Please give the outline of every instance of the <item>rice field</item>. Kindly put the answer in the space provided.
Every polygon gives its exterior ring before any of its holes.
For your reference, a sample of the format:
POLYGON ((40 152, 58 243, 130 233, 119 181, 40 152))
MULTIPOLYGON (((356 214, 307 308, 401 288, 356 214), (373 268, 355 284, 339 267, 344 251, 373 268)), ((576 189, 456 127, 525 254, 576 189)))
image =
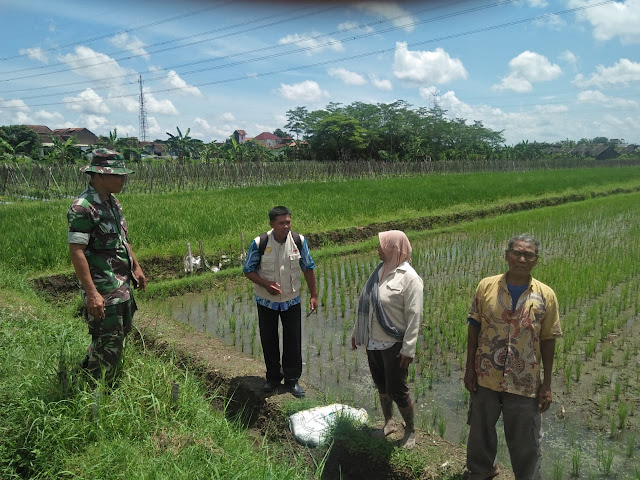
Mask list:
MULTIPOLYGON (((130 229, 130 234, 137 256, 143 261, 145 256, 176 256, 178 265, 186 251, 186 242, 196 245, 202 240, 205 253, 211 258, 222 252, 240 254, 242 233, 245 239, 244 248, 253 237, 268 228, 267 213, 273 205, 287 205, 292 209, 294 229, 306 233, 316 233, 388 221, 413 219, 431 215, 458 212, 544 198, 577 194, 595 195, 621 189, 640 189, 640 167, 520 172, 500 172, 452 175, 435 175, 404 178, 367 179, 339 182, 302 183, 288 186, 275 186, 161 194, 127 194, 119 195, 130 229)), ((20 202, 12 204, 0 204, 0 228, 9 234, 0 236, 0 251, 10 253, 0 256, 0 265, 21 271, 70 270, 66 241, 67 233, 66 213, 71 199, 61 200, 20 202)))
MULTIPOLYGON (((422 428, 463 444, 468 430, 465 424, 468 395, 461 381, 466 352, 466 316, 475 286, 482 277, 503 272, 506 268, 504 257, 507 239, 516 233, 531 232, 541 240, 541 256, 533 275, 555 289, 559 300, 564 337, 556 343, 553 389, 555 402, 544 418, 546 478, 568 478, 575 465, 584 472, 637 472, 640 435, 640 213, 640 194, 633 193, 503 216, 437 232, 409 232, 413 247, 413 266, 425 281, 424 316, 415 363, 410 366, 410 383, 422 428)), ((365 350, 351 351, 350 340, 359 293, 378 260, 375 251, 369 254, 349 255, 320 262, 317 270, 320 307, 318 312, 303 318, 303 379, 340 401, 365 407, 379 417, 376 392, 369 378, 365 350)), ((257 316, 249 280, 228 291, 216 291, 170 299, 165 303, 166 312, 198 329, 218 336, 247 355, 261 358, 257 316)), ((503 462, 508 457, 502 444, 503 462)))

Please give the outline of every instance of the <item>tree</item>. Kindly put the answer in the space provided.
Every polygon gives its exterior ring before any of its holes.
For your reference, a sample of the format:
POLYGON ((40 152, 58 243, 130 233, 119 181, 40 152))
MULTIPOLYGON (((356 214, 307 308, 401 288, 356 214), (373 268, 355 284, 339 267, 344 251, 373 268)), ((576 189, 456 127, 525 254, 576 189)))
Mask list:
POLYGON ((40 156, 40 152, 42 145, 40 138, 37 133, 30 128, 24 125, 0 126, 0 139, 2 139, 13 148, 13 154, 27 154, 33 159, 38 159, 40 156))
POLYGON ((76 137, 73 136, 64 141, 57 137, 51 136, 50 135, 53 145, 51 156, 58 161, 60 165, 67 163, 67 161, 73 160, 80 157, 82 151, 75 145, 77 144, 76 137))
POLYGON ((332 113, 325 116, 318 124, 311 139, 311 144, 320 158, 334 160, 349 160, 363 152, 367 144, 364 135, 365 131, 358 121, 342 113, 332 113))
POLYGON ((306 107, 296 107, 295 109, 286 111, 287 121, 285 127, 287 131, 292 132, 296 134, 296 139, 299 139, 301 133, 305 133, 307 129, 307 121, 308 113, 306 107))
POLYGON ((176 128, 179 135, 174 135, 168 132, 165 133, 170 137, 166 142, 170 151, 174 153, 178 158, 179 163, 182 163, 184 158, 190 158, 193 156, 197 156, 197 140, 193 139, 189 136, 190 128, 187 129, 184 136, 178 126, 176 128))
POLYGON ((277 136, 282 139, 288 137, 288 134, 279 128, 278 128, 274 130, 273 134, 277 136))

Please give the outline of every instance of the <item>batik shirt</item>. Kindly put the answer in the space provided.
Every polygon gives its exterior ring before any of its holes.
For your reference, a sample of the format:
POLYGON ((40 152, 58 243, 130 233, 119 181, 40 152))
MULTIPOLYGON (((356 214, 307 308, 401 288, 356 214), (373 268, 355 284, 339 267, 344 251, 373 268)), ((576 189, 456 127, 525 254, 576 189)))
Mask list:
POLYGON ((128 301, 131 297, 130 283, 133 276, 131 271, 132 267, 126 221, 123 216, 121 206, 117 199, 112 195, 105 201, 101 200, 98 192, 90 185, 71 205, 67 214, 68 222, 68 243, 87 245, 84 251, 90 270, 92 279, 97 290, 104 297, 105 305, 111 305, 128 301))
POLYGON ((516 308, 512 310, 512 299, 507 287, 505 274, 484 278, 478 285, 469 313, 469 320, 480 323, 480 330, 475 365, 479 385, 495 391, 507 392, 528 397, 536 397, 541 383, 540 369, 541 359, 540 341, 562 336, 556 296, 552 289, 531 277, 529 285, 517 301, 516 308))

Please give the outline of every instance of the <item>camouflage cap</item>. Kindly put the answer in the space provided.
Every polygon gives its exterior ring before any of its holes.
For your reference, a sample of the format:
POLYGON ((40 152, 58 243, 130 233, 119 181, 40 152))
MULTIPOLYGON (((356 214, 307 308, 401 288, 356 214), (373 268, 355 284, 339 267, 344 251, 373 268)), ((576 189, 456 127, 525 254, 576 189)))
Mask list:
POLYGON ((90 165, 82 167, 81 171, 85 173, 95 172, 101 174, 109 174, 124 175, 134 173, 133 170, 126 168, 123 155, 119 152, 103 148, 94 149, 92 160, 90 165))

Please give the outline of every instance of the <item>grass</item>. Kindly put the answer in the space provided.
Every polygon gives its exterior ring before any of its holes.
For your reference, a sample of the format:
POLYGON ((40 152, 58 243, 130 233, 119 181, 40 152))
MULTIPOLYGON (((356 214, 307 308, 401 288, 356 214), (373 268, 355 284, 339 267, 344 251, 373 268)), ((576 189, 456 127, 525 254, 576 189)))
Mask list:
POLYGON ((102 478, 265 478, 282 479, 313 478, 315 473, 302 460, 284 461, 277 447, 266 443, 257 448, 242 426, 209 406, 215 393, 206 392, 198 378, 190 372, 177 368, 171 360, 157 358, 140 348, 129 344, 126 349, 125 366, 118 388, 108 391, 102 386, 97 416, 93 414, 95 397, 90 388, 78 388, 65 395, 59 384, 57 374, 59 364, 69 367, 83 356, 87 339, 83 323, 68 311, 52 309, 31 295, 4 290, 0 307, 0 434, 3 440, 0 446, 0 478, 102 478), (179 383, 179 398, 176 407, 171 402, 171 387, 174 382, 179 383))
MULTIPOLYGON (((640 184, 640 167, 573 170, 445 175, 405 178, 357 180, 347 182, 331 182, 229 189, 204 192, 186 192, 167 194, 124 194, 119 196, 130 227, 132 241, 138 258, 154 255, 185 255, 187 240, 194 246, 202 239, 205 253, 210 256, 216 253, 240 250, 240 233, 245 235, 245 249, 253 237, 268 228, 267 212, 272 205, 283 204, 292 208, 294 229, 307 233, 320 232, 384 221, 411 219, 437 214, 456 212, 552 196, 608 191, 618 188, 637 188, 640 184)), ((66 242, 66 215, 70 200, 57 200, 45 202, 22 202, 0 206, 0 217, 4 230, 13 234, 0 236, 0 250, 12 253, 3 257, 2 264, 28 272, 70 270, 66 242)))

